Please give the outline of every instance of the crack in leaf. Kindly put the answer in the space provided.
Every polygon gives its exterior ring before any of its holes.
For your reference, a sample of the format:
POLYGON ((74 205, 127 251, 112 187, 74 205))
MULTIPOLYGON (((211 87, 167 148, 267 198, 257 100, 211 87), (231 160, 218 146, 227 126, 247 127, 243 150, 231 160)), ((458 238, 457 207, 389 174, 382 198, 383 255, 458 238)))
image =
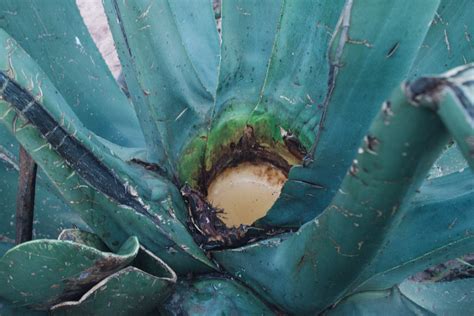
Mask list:
POLYGON ((327 115, 329 104, 330 101, 335 88, 336 80, 341 63, 342 53, 347 42, 349 42, 349 30, 353 0, 346 0, 345 4, 331 40, 328 49, 329 71, 328 88, 326 96, 322 106, 323 109, 319 124, 318 130, 314 141, 304 160, 303 165, 306 166, 313 162, 315 152, 320 140, 322 132, 324 131, 324 125, 327 115), (337 48, 335 53, 334 60, 331 60, 331 51, 333 44, 337 39, 338 35, 340 36, 337 48))

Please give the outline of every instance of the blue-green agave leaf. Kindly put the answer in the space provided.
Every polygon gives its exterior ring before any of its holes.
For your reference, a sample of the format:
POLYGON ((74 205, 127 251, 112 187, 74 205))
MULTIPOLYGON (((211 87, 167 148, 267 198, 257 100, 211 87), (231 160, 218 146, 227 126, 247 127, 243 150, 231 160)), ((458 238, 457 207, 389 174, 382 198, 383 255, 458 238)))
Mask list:
POLYGON ((164 0, 148 1, 140 0, 128 1, 104 0, 112 27, 112 32, 119 46, 119 56, 128 66, 128 75, 126 81, 131 80, 131 94, 146 135, 148 144, 160 159, 169 159, 171 167, 177 161, 185 145, 206 127, 214 100, 219 55, 218 48, 218 36, 210 1, 184 1, 176 2, 164 0), (156 144, 162 144, 163 149, 153 149, 156 144), (137 81, 132 77, 136 75, 137 81))
MULTIPOLYGON (((180 273, 184 273, 194 269, 200 271, 208 269, 212 265, 201 249, 197 246, 187 230, 177 218, 172 209, 163 208, 160 201, 137 195, 148 189, 140 186, 141 178, 133 178, 135 168, 128 162, 124 162, 118 157, 89 131, 82 126, 65 101, 40 69, 7 34, 0 32, 3 51, 0 55, 0 75, 3 99, 0 103, 0 118, 45 172, 64 197, 94 231, 101 236, 109 247, 114 250, 130 236, 136 235, 147 248, 156 253, 180 273), (18 75, 13 69, 22 69, 23 75, 18 75)), ((172 188, 172 184, 157 174, 155 178, 172 188)))
POLYGON ((436 15, 430 24, 430 28, 426 37, 418 52, 418 54, 410 71, 409 78, 417 77, 423 75, 441 73, 459 65, 467 64, 474 61, 474 19, 472 19, 472 12, 474 12, 474 2, 470 0, 459 0, 455 1, 445 0, 441 0, 436 15))
MULTIPOLYGON (((400 282, 405 278, 432 265, 437 264, 469 252, 474 251, 474 243, 472 231, 472 220, 474 192, 473 182, 474 176, 471 170, 465 170, 461 169, 462 173, 453 173, 447 176, 437 178, 423 187, 420 194, 414 200, 410 209, 398 227, 392 229, 386 244, 380 251, 370 266, 360 275, 356 289, 378 289, 387 287, 400 282)), ((473 107, 472 103, 473 97, 469 83, 472 79, 472 65, 466 65, 449 71, 441 76, 432 78, 432 82, 438 82, 442 81, 445 86, 443 102, 435 104, 434 108, 446 127, 450 131, 469 164, 473 165, 471 140, 474 140, 474 128, 472 111, 473 107)), ((427 100, 418 100, 422 102, 427 100)))
POLYGON ((173 1, 167 0, 172 12, 180 38, 192 65, 195 69, 196 73, 206 90, 215 96, 216 89, 217 89, 218 71, 220 60, 219 36, 216 29, 215 16, 210 0, 191 0, 173 1))
MULTIPOLYGON (((427 173, 447 142, 448 136, 438 116, 432 110, 413 105, 411 100, 412 90, 417 88, 421 82, 417 82, 412 85, 396 89, 374 120, 335 198, 322 214, 301 227, 299 231, 285 237, 275 238, 244 247, 214 253, 215 258, 227 270, 243 280, 260 294, 286 310, 295 313, 309 313, 319 312, 345 296, 357 277, 371 261, 381 247, 390 227, 399 223, 406 211, 408 202, 425 178, 427 173), (256 266, 268 267, 263 270, 253 268, 256 266)), ((422 92, 433 96, 433 91, 427 90, 422 92)))
POLYGON ((474 278, 463 279, 446 282, 421 282, 405 281, 400 286, 400 290, 404 295, 417 304, 439 316, 458 315, 472 315, 474 312, 474 278))
POLYGON ((0 298, 0 314, 3 316, 20 316, 18 315, 25 316, 47 316, 48 312, 47 311, 43 311, 29 310, 31 309, 17 307, 7 301, 0 298))
POLYGON ((427 310, 424 309, 413 302, 402 293, 401 294, 400 290, 396 287, 387 290, 358 293, 350 296, 337 304, 335 308, 328 311, 327 315, 336 316, 374 316, 378 315, 397 316, 401 315, 408 316, 428 316, 428 315, 432 316, 436 315, 427 310))
POLYGON ((329 70, 329 80, 326 97, 322 105, 321 121, 317 122, 309 121, 315 137, 310 149, 306 167, 294 167, 290 172, 289 179, 283 188, 281 196, 259 224, 266 225, 298 226, 310 220, 324 209, 334 196, 342 181, 346 171, 355 155, 359 142, 384 99, 405 77, 428 30, 429 24, 435 13, 440 1, 394 1, 389 3, 372 0, 362 2, 347 0, 333 34, 328 54, 329 70), (399 22, 402 15, 405 22, 399 22))
POLYGON ((3 15, 0 21, 0 26, 15 39, 40 66, 58 89, 84 124, 94 132, 105 138, 122 145, 139 147, 144 144, 142 135, 134 112, 128 100, 122 92, 112 76, 87 30, 74 0, 30 0, 24 1, 6 0, 2 2, 3 15))
POLYGON ((384 245, 370 264, 359 276, 355 291, 362 291, 384 289, 400 283, 406 278, 429 267, 470 252, 474 252, 474 233, 471 229, 474 225, 474 174, 468 168, 461 173, 455 173, 425 182, 410 204, 399 225, 391 229, 384 245))
POLYGON ((462 172, 468 167, 467 163, 459 149, 455 143, 448 146, 443 153, 437 160, 430 171, 428 179, 432 179, 453 173, 458 172, 462 172))
POLYGON ((277 28, 276 37, 263 89, 262 98, 254 111, 256 115, 263 113, 270 113, 277 118, 281 125, 298 135, 303 142, 309 147, 314 139, 312 128, 306 135, 302 130, 304 126, 315 125, 320 119, 322 112, 320 105, 325 101, 330 66, 327 60, 327 52, 332 33, 344 4, 344 0, 332 1, 305 1, 283 1, 283 6, 281 12, 281 19, 277 28))
POLYGON ((145 160, 159 164, 168 174, 172 173, 173 168, 171 166, 159 132, 156 128, 153 118, 149 114, 147 100, 139 83, 135 66, 134 60, 128 47, 128 40, 123 30, 122 24, 117 12, 118 9, 115 1, 104 0, 103 5, 113 37, 122 68, 122 74, 126 81, 127 88, 140 124, 146 143, 146 150, 145 160))
MULTIPOLYGON (((52 187, 45 174, 40 172, 37 178, 37 184, 35 198, 35 204, 34 223, 33 238, 55 238, 65 228, 75 226, 87 230, 87 226, 79 216, 71 210, 70 206, 62 200, 56 189, 52 187)), ((1 207, 0 212, 2 220, 0 222, 0 238, 15 240, 15 224, 16 202, 19 172, 19 168, 17 158, 9 151, 5 149, 9 145, 0 137, 0 203, 1 207)))
MULTIPOLYGON (((259 143, 276 145, 276 141, 282 140, 274 118, 263 110, 252 117, 252 113, 261 98, 263 88, 266 78, 271 55, 274 45, 282 10, 283 0, 266 0, 258 1, 239 0, 235 1, 222 1, 222 32, 221 59, 216 98, 208 125, 209 133, 200 136, 203 141, 196 140, 184 153, 184 160, 189 156, 200 157, 191 160, 184 169, 185 177, 193 165, 201 164, 204 159, 203 167, 209 171, 221 155, 222 149, 237 143, 244 132, 246 125, 251 125, 255 131, 259 143)), ((199 176, 198 172, 193 172, 199 176)))
POLYGON ((0 125, 0 150, 2 150, 2 153, 8 152, 11 156, 16 158, 17 160, 18 158, 19 148, 18 143, 14 137, 11 134, 4 126, 0 125))
POLYGON ((439 115, 455 141, 471 169, 474 170, 474 63, 454 68, 443 75, 437 80, 445 81, 449 88, 446 92, 445 102, 436 109, 439 115))
POLYGON ((140 270, 134 267, 130 266, 111 275, 97 284, 86 293, 77 301, 69 301, 53 306, 51 310, 51 315, 129 315, 134 314, 143 315, 152 311, 160 305, 169 294, 175 281, 169 278, 156 277, 140 270))
POLYGON ((147 269, 142 270, 132 266, 127 267, 107 277, 93 287, 82 296, 79 300, 63 302, 52 307, 52 315, 129 315, 135 313, 141 315, 149 313, 158 307, 170 294, 176 281, 176 274, 161 260, 143 248, 141 248, 139 253, 134 262, 141 256, 146 256, 148 265, 144 265, 147 269))
POLYGON ((3 236, 1 237, 0 238, 0 256, 3 256, 7 251, 15 246, 15 240, 3 236))
POLYGON ((202 277, 195 280, 187 281, 185 280, 178 283, 175 291, 160 309, 160 315, 232 315, 236 313, 243 315, 275 315, 274 311, 266 305, 250 290, 239 283, 233 280, 220 277, 202 277))
POLYGON ((15 223, 16 201, 16 196, 18 184, 18 174, 19 166, 15 157, 4 149, 0 147, 0 206, 1 204, 0 212, 2 219, 0 223, 0 229, 2 238, 5 239, 5 238, 15 241, 15 223))
POLYGON ((120 248, 117 254, 102 252, 90 246, 68 241, 52 240, 37 240, 24 243, 9 250, 0 260, 0 281, 3 285, 0 289, 0 297, 8 300, 19 307, 28 307, 40 310, 46 310, 63 300, 72 298, 82 294, 99 281, 131 263, 137 254, 139 249, 138 238, 130 237, 120 248))
POLYGON ((66 229, 61 232, 58 237, 58 240, 69 241, 89 246, 101 251, 106 252, 110 252, 110 249, 106 245, 100 238, 98 235, 85 231, 75 228, 71 229, 66 229))
POLYGON ((221 62, 216 102, 214 113, 216 119, 227 109, 230 115, 235 115, 239 112, 249 113, 259 101, 276 35, 283 1, 279 0, 264 0, 260 1, 239 0, 235 1, 222 1, 222 31, 221 62))

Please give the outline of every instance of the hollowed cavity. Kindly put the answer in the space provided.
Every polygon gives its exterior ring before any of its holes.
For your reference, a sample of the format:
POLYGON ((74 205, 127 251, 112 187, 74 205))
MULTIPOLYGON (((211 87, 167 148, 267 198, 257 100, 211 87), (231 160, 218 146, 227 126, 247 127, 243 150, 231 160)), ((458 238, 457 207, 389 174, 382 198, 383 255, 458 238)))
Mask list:
POLYGON ((303 158, 306 154, 306 148, 296 135, 280 126, 273 118, 267 115, 256 116, 249 120, 246 115, 238 116, 233 111, 231 116, 221 118, 209 133, 198 137, 191 141, 184 153, 179 165, 180 180, 184 183, 181 192, 188 206, 189 216, 188 226, 198 244, 205 249, 217 249, 238 247, 247 243, 266 238, 287 231, 287 229, 266 226, 259 222, 270 210, 278 198, 292 166, 301 164, 303 158))
POLYGON ((283 171, 269 163, 264 162, 258 163, 244 162, 235 166, 227 168, 220 173, 209 185, 207 198, 214 206, 222 211, 217 213, 218 217, 229 227, 242 225, 250 225, 258 219, 264 216, 274 203, 279 196, 283 185, 287 178, 283 171))

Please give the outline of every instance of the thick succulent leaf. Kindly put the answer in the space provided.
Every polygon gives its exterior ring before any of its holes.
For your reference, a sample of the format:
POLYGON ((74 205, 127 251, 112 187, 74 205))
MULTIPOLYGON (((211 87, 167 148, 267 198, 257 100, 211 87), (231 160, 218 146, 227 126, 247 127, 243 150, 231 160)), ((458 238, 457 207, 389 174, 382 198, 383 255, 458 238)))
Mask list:
POLYGON ((108 20, 109 26, 113 35, 114 41, 121 63, 123 76, 126 80, 127 88, 141 126, 144 136, 146 142, 147 154, 145 155, 146 161, 154 162, 160 164, 169 174, 172 170, 160 134, 156 127, 153 119, 149 114, 146 98, 138 80, 134 62, 131 55, 131 51, 128 48, 128 40, 122 30, 122 25, 116 13, 115 1, 104 0, 103 3, 108 20))
POLYGON ((138 238, 130 237, 121 247, 117 254, 102 252, 90 246, 67 241, 51 240, 37 240, 24 243, 9 250, 0 260, 0 281, 3 285, 0 290, 0 296, 19 306, 24 306, 40 310, 45 310, 62 301, 80 295, 102 279, 128 265, 137 255, 139 249, 138 238))
POLYGON ((250 121, 252 111, 259 102, 266 76, 270 58, 272 52, 280 18, 283 0, 266 0, 258 1, 239 0, 235 1, 222 1, 222 32, 221 59, 216 97, 210 120, 207 126, 209 130, 204 133, 192 143, 184 153, 182 160, 180 174, 182 178, 194 185, 189 179, 200 177, 199 170, 193 170, 195 165, 204 163, 204 167, 209 171, 220 157, 223 149, 238 142, 247 124, 254 126, 259 143, 274 144, 281 139, 274 118, 264 113, 250 121))
POLYGON ((399 288, 395 287, 388 290, 382 291, 364 292, 355 294, 338 303, 335 308, 329 311, 326 315, 337 316, 374 316, 379 315, 396 316, 403 315, 407 316, 411 315, 415 316, 428 315, 435 315, 429 311, 424 309, 413 302, 400 292, 399 288))
MULTIPOLYGON (((63 228, 76 226, 87 230, 87 226, 77 214, 73 212, 68 204, 63 201, 56 190, 51 185, 44 174, 40 172, 37 178, 37 182, 35 198, 34 228, 33 233, 34 238, 56 238, 63 228)), ((15 240, 15 225, 16 201, 19 172, 18 162, 15 156, 9 151, 4 148, 8 146, 4 141, 4 139, 0 139, 0 212, 2 220, 0 222, 0 238, 6 238, 15 240), (3 143, 7 146, 2 147, 3 143)))
POLYGON ((155 308, 169 295, 171 287, 174 283, 169 280, 164 280, 148 274, 134 267, 127 267, 101 281, 91 289, 78 301, 65 302, 57 305, 52 308, 52 315, 128 315, 135 314, 142 315, 150 312, 155 308))
POLYGON ((435 282, 437 283, 426 282, 418 283, 420 282, 405 281, 400 286, 400 290, 404 295, 417 304, 437 315, 443 316, 454 315, 472 315, 474 312, 474 278, 462 279, 449 282, 435 282))
POLYGON ((4 159, 3 154, 4 156, 4 152, 7 152, 16 158, 18 158, 19 148, 18 143, 14 137, 11 134, 4 126, 0 125, 0 149, 2 152, 2 159, 4 159))
POLYGON ((101 136, 119 144, 138 147, 143 145, 143 138, 134 112, 128 100, 122 92, 112 76, 90 36, 77 8, 75 0, 30 0, 26 1, 6 0, 1 3, 5 13, 0 20, 0 26, 14 38, 42 68, 67 101, 84 124, 90 129, 101 136))
POLYGON ((25 316, 47 316, 49 312, 45 311, 40 311, 32 310, 25 308, 20 308, 15 306, 7 301, 0 298, 0 315, 5 316, 20 316, 18 315, 25 316))
POLYGON ((133 179, 137 179, 138 185, 137 189, 141 197, 159 204, 170 214, 173 213, 182 224, 188 226, 189 213, 179 190, 169 181, 165 177, 157 176, 157 174, 162 175, 164 172, 160 165, 146 163, 147 151, 141 148, 127 148, 119 146, 100 138, 98 139, 109 148, 112 155, 116 156, 122 160, 128 162, 127 172, 133 179), (150 169, 155 172, 149 172, 150 169))
POLYGON ((177 279, 176 273, 162 260, 144 247, 140 245, 140 249, 137 256, 132 263, 133 266, 151 275, 162 278, 175 283, 177 279))
POLYGON ((442 120, 456 142, 461 152, 472 170, 474 170, 474 62, 472 64, 456 68, 446 73, 442 80, 446 80, 449 87, 449 93, 443 103, 437 110, 442 120))
POLYGON ((75 229, 66 229, 61 232, 58 237, 58 240, 69 241, 89 246, 101 251, 106 252, 110 252, 110 249, 103 242, 98 235, 89 232, 74 228, 75 229))
POLYGON ((472 19, 472 12, 474 12, 474 2, 470 0, 460 0, 456 1, 446 0, 442 0, 435 16, 430 25, 430 29, 419 50, 418 54, 410 72, 409 78, 417 77, 423 75, 441 73, 459 65, 466 64, 474 61, 474 19, 472 19))
POLYGON ((15 240, 2 236, 1 238, 0 236, 0 256, 3 256, 7 251, 15 246, 15 240))
POLYGON ((220 277, 203 277, 196 280, 179 282, 173 294, 160 309, 160 315, 231 315, 235 314, 244 315, 275 315, 274 311, 267 306, 254 294, 250 290, 233 280, 220 277))
POLYGON ((15 157, 14 157, 7 151, 0 147, 0 212, 2 220, 0 223, 0 234, 1 238, 7 238, 15 241, 15 222, 16 202, 16 198, 18 183, 18 173, 19 167, 15 157))
POLYGON ((52 307, 52 315, 124 315, 137 314, 142 315, 150 312, 161 304, 169 295, 173 286, 176 281, 176 274, 161 260, 141 247, 139 254, 134 262, 134 266, 139 261, 141 268, 145 267, 143 270, 130 266, 111 275, 94 286, 77 301, 72 301, 64 302, 52 307))
POLYGON ((371 263, 360 275, 355 286, 355 291, 385 289, 401 282, 408 277, 431 266, 470 252, 474 252, 474 233, 471 229, 474 225, 474 174, 467 169, 461 173, 455 173, 425 182, 411 202, 405 215, 398 226, 393 228, 388 234, 385 244, 371 263))
MULTIPOLYGON (((474 251, 474 236, 471 230, 474 223, 472 217, 474 201, 474 175, 471 170, 467 170, 462 173, 453 174, 435 179, 432 184, 425 185, 398 227, 393 229, 385 247, 382 248, 377 257, 367 270, 362 273, 357 281, 363 289, 378 289, 387 287, 400 282, 406 277, 430 266, 469 252, 474 251)), ((474 166, 474 146, 470 145, 474 143, 474 107, 471 100, 474 100, 468 83, 473 79, 471 72, 474 67, 467 65, 452 70, 439 78, 443 81, 446 87, 443 102, 437 105, 436 111, 448 130, 452 134, 468 163, 474 166)))
POLYGON ((123 63, 127 65, 125 78, 131 89, 130 92, 147 138, 148 145, 160 160, 169 159, 171 167, 179 157, 185 145, 206 126, 214 99, 217 74, 218 52, 218 37, 210 1, 178 1, 158 0, 150 1, 140 0, 128 1, 106 0, 104 2, 113 34, 118 46, 119 56, 123 63), (156 148, 161 143, 165 149, 156 148))
MULTIPOLYGON (((152 200, 147 196, 145 201, 139 197, 147 188, 140 188, 141 178, 130 178, 134 173, 132 166, 123 162, 81 125, 59 93, 40 69, 8 35, 2 32, 0 38, 3 50, 0 54, 0 81, 3 99, 0 103, 0 118, 45 172, 64 197, 94 231, 101 236, 109 247, 114 250, 130 236, 136 235, 147 248, 156 253, 180 272, 207 270, 212 265, 201 249, 197 246, 187 230, 176 217, 172 209, 163 207, 160 200, 152 200), (21 69, 22 75, 18 75, 13 69, 21 69)), ((171 184, 155 173, 156 179, 172 190, 176 190, 171 184)))
POLYGON ((405 77, 428 30, 429 23, 433 17, 438 5, 439 1, 393 1, 389 3, 374 0, 362 2, 347 0, 341 14, 339 22, 334 30, 328 58, 330 64, 327 94, 322 106, 323 113, 319 122, 307 121, 314 125, 303 128, 315 131, 315 139, 310 150, 310 157, 315 160, 306 167, 293 167, 280 197, 264 219, 259 222, 264 225, 298 226, 313 218, 327 206, 339 187, 359 145, 359 141, 367 130, 380 105, 384 99, 405 77), (399 22, 402 15, 403 23, 399 22))
POLYGON ((322 112, 320 106, 324 101, 326 95, 329 70, 329 64, 327 60, 327 52, 332 33, 344 3, 344 0, 332 1, 284 1, 273 50, 264 85, 262 98, 255 110, 255 114, 269 113, 278 118, 279 122, 286 128, 297 133, 305 145, 310 146, 314 138, 312 129, 307 136, 302 130, 303 126, 314 125, 319 121, 322 112))
MULTIPOLYGON (((67 228, 76 227, 85 230, 91 230, 84 221, 63 198, 55 187, 52 185, 47 176, 42 170, 40 170, 37 179, 35 198, 35 208, 33 232, 34 238, 55 238, 63 229, 67 228)), ((12 215, 15 209, 11 209, 12 215)), ((12 182, 10 182, 9 186, 12 186, 12 182)))
POLYGON ((274 42, 281 11, 283 0, 268 0, 258 1, 239 0, 235 1, 222 1, 222 29, 221 62, 216 102, 214 114, 217 118, 226 109, 232 112, 249 111, 256 105, 260 98, 260 93, 263 86, 274 42))
MULTIPOLYGON (((312 221, 301 227, 299 231, 284 238, 275 238, 238 249, 217 252, 213 255, 225 269, 243 280, 262 295, 290 312, 299 313, 319 312, 345 295, 357 276, 365 267, 381 247, 390 227, 397 224, 406 211, 406 205, 423 180, 447 141, 447 134, 438 116, 431 110, 414 106, 408 99, 412 90, 419 85, 415 84, 402 89, 398 88, 384 105, 372 124, 336 196, 326 210, 312 221), (254 269, 255 266, 268 266, 265 270, 254 269)), ((422 93, 432 94, 433 90, 422 93)))
POLYGON ((455 143, 448 146, 443 153, 438 159, 435 163, 430 171, 428 179, 432 179, 453 173, 458 172, 463 172, 468 166, 466 161, 461 153, 455 143))
POLYGON ((214 12, 209 0, 184 0, 182 1, 168 1, 170 7, 183 45, 190 60, 199 78, 206 90, 214 96, 217 88, 218 72, 220 57, 219 36, 217 32, 214 12))

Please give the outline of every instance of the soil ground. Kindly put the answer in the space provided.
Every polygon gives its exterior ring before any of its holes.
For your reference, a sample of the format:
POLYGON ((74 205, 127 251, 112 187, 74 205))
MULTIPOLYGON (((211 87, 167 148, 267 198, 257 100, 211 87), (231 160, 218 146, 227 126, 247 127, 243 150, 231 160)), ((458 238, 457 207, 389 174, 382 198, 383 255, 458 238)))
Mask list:
POLYGON ((107 21, 101 0, 75 0, 78 6, 85 23, 89 30, 93 38, 95 43, 105 60, 108 66, 115 78, 119 77, 121 71, 121 67, 110 30, 107 21))

